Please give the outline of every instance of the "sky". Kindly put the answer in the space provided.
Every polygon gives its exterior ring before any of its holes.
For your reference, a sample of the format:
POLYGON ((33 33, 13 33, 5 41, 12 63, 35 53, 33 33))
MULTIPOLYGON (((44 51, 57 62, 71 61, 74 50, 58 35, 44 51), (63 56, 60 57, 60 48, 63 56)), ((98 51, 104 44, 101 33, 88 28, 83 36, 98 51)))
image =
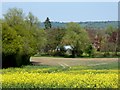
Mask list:
POLYGON ((0 4, 0 8, 2 5, 2 12, 0 12, 0 13, 5 14, 8 10, 10 8, 14 8, 14 7, 22 9, 27 16, 28 12, 32 12, 34 16, 38 17, 38 19, 42 22, 44 22, 47 16, 48 17, 49 17, 51 21, 62 22, 75 22, 96 21, 117 21, 118 19, 118 2, 3 2, 1 6, 0 4))
POLYGON ((119 2, 120 0, 0 0, 3 2, 119 2))

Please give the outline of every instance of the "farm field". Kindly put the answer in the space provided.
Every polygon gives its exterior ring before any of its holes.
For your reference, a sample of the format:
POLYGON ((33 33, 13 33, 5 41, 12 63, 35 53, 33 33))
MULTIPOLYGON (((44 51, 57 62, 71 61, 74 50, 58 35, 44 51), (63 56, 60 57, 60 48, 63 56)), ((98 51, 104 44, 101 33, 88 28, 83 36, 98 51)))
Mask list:
POLYGON ((102 88, 109 89, 113 88, 116 90, 120 89, 119 71, 120 71, 119 67, 120 61, 119 63, 120 53, 120 39, 119 41, 120 34, 120 30, 118 21, 116 16, 119 8, 118 2, 76 2, 72 3, 66 2, 39 2, 35 1, 35 3, 31 2, 19 2, 21 3, 11 2, 1 3, 2 7, 0 22, 0 37, 2 37, 0 40, 0 48, 1 54, 0 52, 1 57, 0 82, 1 89, 7 90, 10 89, 18 90, 19 88, 22 89, 29 90, 33 89, 34 90, 42 88, 43 89, 50 89, 57 88, 61 90, 65 88, 69 90, 70 88, 74 89, 75 88, 79 88, 82 90, 85 88, 89 88, 97 90, 97 88, 102 88))
MULTIPOLYGON (((60 58, 54 57, 31 57, 31 61, 33 65, 43 65, 58 66, 64 66, 62 67, 69 66, 75 66, 80 65, 84 66, 82 65, 89 66, 99 66, 103 65, 106 66, 106 64, 117 63, 118 63, 118 58, 64 58, 58 57, 60 58)), ((107 67, 108 69, 108 66, 107 67)))
POLYGON ((2 74, 1 73, 2 87, 5 88, 118 88, 118 65, 118 59, 116 58, 89 58, 57 58, 39 57, 33 57, 32 56, 31 61, 34 64, 32 65, 24 66, 20 68, 10 68, 1 70, 2 74))

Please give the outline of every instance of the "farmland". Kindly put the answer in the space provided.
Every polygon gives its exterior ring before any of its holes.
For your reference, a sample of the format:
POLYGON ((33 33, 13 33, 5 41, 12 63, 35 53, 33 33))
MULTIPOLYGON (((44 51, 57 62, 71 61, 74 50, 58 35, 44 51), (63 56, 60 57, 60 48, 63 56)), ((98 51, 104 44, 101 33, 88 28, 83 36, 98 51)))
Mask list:
POLYGON ((58 57, 60 58, 50 57, 31 57, 31 62, 36 65, 36 64, 39 65, 48 65, 52 66, 50 65, 55 66, 59 66, 57 65, 62 66, 62 65, 65 66, 72 66, 81 65, 84 66, 82 65, 89 66, 97 66, 101 65, 99 66, 103 65, 107 66, 105 65, 115 63, 117 64, 118 62, 118 58, 64 58, 58 57))
MULTIPOLYGON (((61 15, 55 13, 58 6, 57 3, 52 5, 53 8, 50 10, 48 9, 49 4, 44 6, 50 11, 53 10, 55 12, 49 12, 55 14, 49 16, 48 11, 44 10, 44 12, 47 12, 46 15, 42 15, 42 11, 38 8, 43 5, 38 5, 36 13, 32 11, 32 7, 27 11, 30 11, 25 13, 26 9, 15 7, 9 7, 7 11, 3 14, 3 18, 0 19, 1 35, 2 37, 0 41, 1 46, 0 50, 0 54, 2 58, 2 69, 0 69, 1 74, 0 75, 0 80, 3 88, 7 89, 8 88, 23 88, 21 89, 28 88, 60 88, 101 88, 119 88, 119 71, 118 67, 120 63, 118 59, 120 56, 120 41, 119 39, 120 35, 120 31, 118 27, 118 21, 105 20, 100 20, 101 16, 97 19, 95 14, 94 20, 92 19, 86 18, 86 15, 92 16, 94 15, 94 12, 90 12, 86 11, 87 12, 85 16, 86 20, 80 20, 83 11, 84 11, 83 6, 81 10, 75 8, 81 12, 79 13, 75 13, 75 15, 79 15, 80 17, 76 16, 72 14, 75 10, 74 8, 70 9, 71 7, 66 9, 66 14, 62 12, 61 15), (68 15, 70 20, 66 21, 66 17, 62 17, 68 15), (70 11, 70 15, 68 12, 69 10, 74 10, 70 11), (39 16, 35 15, 39 12, 39 16), (60 16, 62 20, 58 20, 60 16), (74 16, 73 18, 69 16, 71 15, 74 16), (41 20, 43 25, 41 26, 41 20), (74 19, 77 18, 77 20, 74 19)), ((90 4, 86 6, 96 6, 95 11, 97 10, 98 5, 94 4, 90 4)), ((104 10, 103 7, 100 11, 98 7, 99 12, 104 10)), ((26 4, 25 7, 29 7, 26 4)), ((101 15, 104 12, 100 12, 101 15)), ((61 9, 61 5, 59 9, 61 9)), ((86 9, 89 10, 90 8, 86 9)), ((74 4, 76 3, 71 3, 74 4)), ((98 6, 101 7, 103 6, 98 6)), ((66 5, 67 6, 67 2, 66 5)))
POLYGON ((76 58, 76 60, 75 60, 71 58, 69 60, 64 60, 68 58, 53 58, 43 57, 44 58, 36 57, 32 57, 31 60, 33 60, 32 62, 34 61, 33 65, 24 66, 20 68, 13 68, 3 69, 2 72, 2 87, 5 88, 118 88, 118 59, 111 58, 107 59, 100 59, 102 58, 95 59, 96 61, 95 63, 94 60, 90 59, 85 59, 76 58), (59 62, 60 60, 61 59, 61 64, 57 65, 54 61, 59 62), (46 59, 46 63, 45 65, 44 59, 46 59), (106 61, 106 65, 102 63, 106 61), (41 64, 39 63, 38 65, 38 61, 42 63, 41 64), (74 61, 74 65, 70 63, 73 63, 74 61), (78 65, 77 63, 82 63, 78 65), (87 63, 85 62, 89 62, 89 64, 87 63), (98 63, 99 61, 99 64, 95 64, 98 63), (47 61, 50 60, 50 62, 47 61), (69 61, 69 63, 68 62, 66 61, 69 61), (36 60, 36 64, 35 62, 36 60), (47 65, 48 64, 50 65, 47 65))

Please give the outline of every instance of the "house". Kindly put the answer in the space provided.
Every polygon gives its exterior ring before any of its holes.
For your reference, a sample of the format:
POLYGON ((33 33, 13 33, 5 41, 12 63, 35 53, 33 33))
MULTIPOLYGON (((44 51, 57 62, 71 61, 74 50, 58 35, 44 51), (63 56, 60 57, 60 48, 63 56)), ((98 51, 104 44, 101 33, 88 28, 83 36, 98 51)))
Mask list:
POLYGON ((66 45, 61 47, 57 46, 55 50, 58 51, 59 51, 63 50, 67 55, 71 55, 72 54, 72 50, 73 50, 72 46, 68 45, 66 45))

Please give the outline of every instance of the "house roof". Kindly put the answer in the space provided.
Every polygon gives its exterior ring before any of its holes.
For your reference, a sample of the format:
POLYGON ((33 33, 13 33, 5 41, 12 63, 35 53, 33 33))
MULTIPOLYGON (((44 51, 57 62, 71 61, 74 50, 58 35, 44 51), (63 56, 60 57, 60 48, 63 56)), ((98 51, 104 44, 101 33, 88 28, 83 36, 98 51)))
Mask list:
POLYGON ((73 48, 69 45, 63 47, 67 50, 69 49, 72 50, 73 48))

